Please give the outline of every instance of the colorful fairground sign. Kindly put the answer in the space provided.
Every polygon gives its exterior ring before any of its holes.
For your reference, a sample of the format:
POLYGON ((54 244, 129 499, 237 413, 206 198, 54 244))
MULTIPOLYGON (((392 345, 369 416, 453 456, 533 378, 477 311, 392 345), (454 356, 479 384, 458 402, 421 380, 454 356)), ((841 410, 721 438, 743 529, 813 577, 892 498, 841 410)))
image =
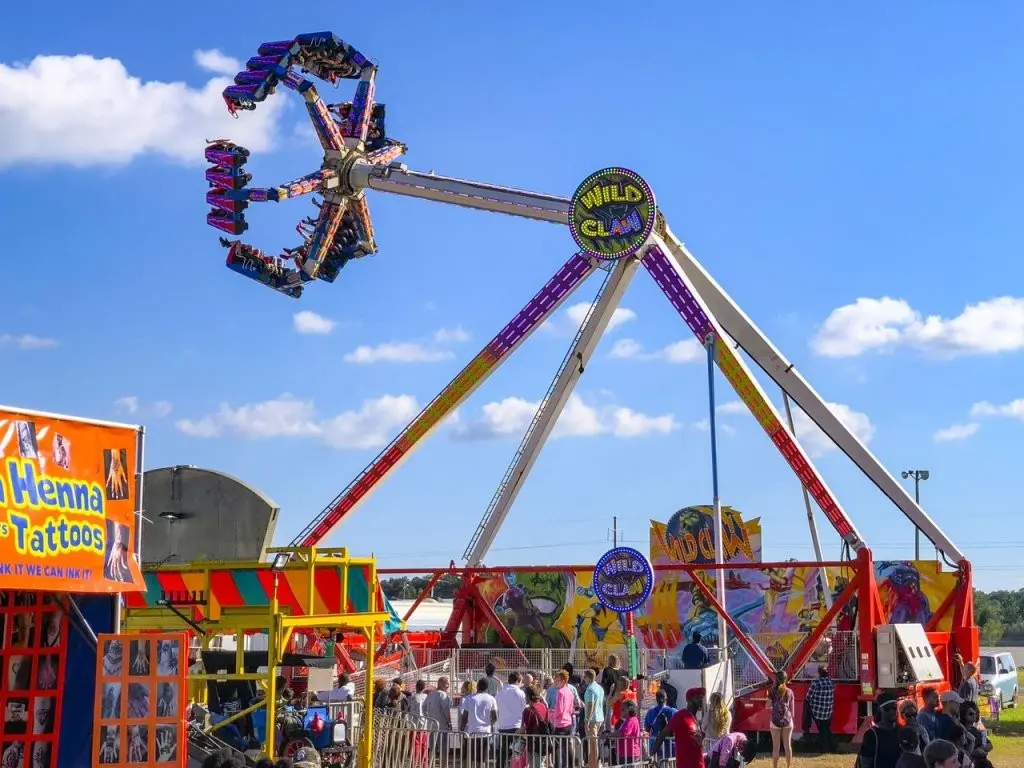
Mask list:
POLYGON ((636 253, 643 245, 653 230, 657 212, 655 199, 651 187, 637 174, 625 168, 607 168, 591 174, 577 189, 571 199, 568 215, 570 230, 575 241, 583 252, 600 260, 613 261, 636 253))
POLYGON ((639 551, 628 547, 617 547, 604 554, 596 565, 593 578, 593 587, 595 595, 603 607, 617 613, 630 613, 640 608, 651 594, 654 583, 654 571, 648 558, 639 551))

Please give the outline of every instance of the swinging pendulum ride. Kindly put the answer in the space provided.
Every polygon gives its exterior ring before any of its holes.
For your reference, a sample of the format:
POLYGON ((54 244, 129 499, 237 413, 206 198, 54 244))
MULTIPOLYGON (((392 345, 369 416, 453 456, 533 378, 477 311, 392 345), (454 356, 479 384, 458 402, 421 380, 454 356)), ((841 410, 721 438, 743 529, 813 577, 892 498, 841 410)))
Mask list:
MULTIPOLYGON (((333 282, 347 263, 378 251, 365 192, 372 190, 569 226, 577 249, 551 278, 391 443, 299 533, 292 546, 315 547, 491 375, 595 272, 604 274, 600 289, 465 552, 466 568, 435 569, 425 594, 445 572, 462 576, 451 619, 442 637, 446 644, 479 642, 490 627, 507 646, 516 643, 476 586, 481 577, 518 569, 483 567, 484 559, 627 287, 642 265, 707 352, 710 374, 716 366, 755 418, 855 559, 838 562, 729 564, 730 573, 800 566, 848 568, 855 573, 831 601, 825 614, 784 664, 771 661, 724 607, 724 587, 720 513, 716 514, 717 562, 699 566, 654 566, 659 573, 670 569, 687 578, 719 616, 720 637, 728 631, 768 680, 782 665, 790 674, 801 669, 839 613, 856 597, 859 648, 858 681, 838 688, 837 699, 869 700, 883 681, 876 667, 875 629, 888 620, 877 590, 874 566, 868 546, 780 414, 738 352, 742 349, 784 393, 787 413, 791 399, 932 543, 958 573, 958 582, 929 624, 928 639, 948 680, 954 652, 976 659, 979 633, 974 625, 970 564, 963 553, 870 452, 671 231, 649 185, 632 170, 610 166, 591 175, 567 198, 414 171, 398 160, 407 147, 386 135, 384 105, 374 102, 378 66, 333 34, 326 31, 263 44, 223 95, 232 114, 254 109, 281 86, 301 94, 324 153, 320 168, 287 185, 265 188, 250 187, 245 165, 249 152, 225 139, 207 146, 209 224, 234 237, 246 232, 248 205, 318 193, 317 213, 299 223, 300 243, 275 258, 244 242, 222 238, 230 269, 296 299, 312 281, 333 282), (326 104, 307 75, 332 83, 353 79, 357 86, 351 103, 326 104), (938 618, 951 617, 949 630, 938 632, 938 618), (706 586, 709 571, 717 588, 706 586)), ((719 511, 717 475, 714 471, 715 511, 719 511)), ((559 566, 570 571, 587 566, 559 566)))

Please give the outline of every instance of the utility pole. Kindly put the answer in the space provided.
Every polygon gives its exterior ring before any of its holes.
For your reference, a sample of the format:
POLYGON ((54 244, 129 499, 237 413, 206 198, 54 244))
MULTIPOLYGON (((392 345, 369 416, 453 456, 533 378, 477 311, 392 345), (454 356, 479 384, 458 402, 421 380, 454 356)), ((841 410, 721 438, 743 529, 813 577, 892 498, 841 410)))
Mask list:
POLYGON ((617 548, 618 535, 617 522, 617 516, 613 516, 613 526, 612 530, 613 542, 613 548, 617 548))
MULTIPOLYGON (((914 482, 914 495, 915 503, 920 507, 920 482, 928 480, 930 476, 929 470, 914 469, 912 470, 906 470, 901 473, 903 479, 913 478, 914 482)), ((920 528, 915 526, 915 561, 920 560, 920 528)))

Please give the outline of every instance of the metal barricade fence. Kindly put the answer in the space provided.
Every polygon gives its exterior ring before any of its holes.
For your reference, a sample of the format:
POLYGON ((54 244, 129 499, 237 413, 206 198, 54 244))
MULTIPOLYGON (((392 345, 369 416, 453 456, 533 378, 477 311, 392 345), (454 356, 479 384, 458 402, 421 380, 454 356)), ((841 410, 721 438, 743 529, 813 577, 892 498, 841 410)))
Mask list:
POLYGON ((415 727, 409 718, 396 716, 383 712, 374 712, 374 744, 372 765, 376 768, 582 768, 586 765, 583 741, 573 734, 539 735, 522 735, 514 733, 468 734, 415 727))

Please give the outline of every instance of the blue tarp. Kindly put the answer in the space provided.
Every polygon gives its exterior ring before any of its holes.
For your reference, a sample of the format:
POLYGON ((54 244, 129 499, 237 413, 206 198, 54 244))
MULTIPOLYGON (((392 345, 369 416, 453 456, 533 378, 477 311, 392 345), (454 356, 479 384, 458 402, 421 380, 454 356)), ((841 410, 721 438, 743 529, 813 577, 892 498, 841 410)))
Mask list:
MULTIPOLYGON (((93 733, 97 659, 96 652, 75 627, 68 628, 65 672, 57 764, 58 768, 88 768, 92 763, 92 741, 93 733)), ((89 624, 97 634, 113 632, 114 600, 119 599, 120 595, 78 595, 76 601, 89 624)))

